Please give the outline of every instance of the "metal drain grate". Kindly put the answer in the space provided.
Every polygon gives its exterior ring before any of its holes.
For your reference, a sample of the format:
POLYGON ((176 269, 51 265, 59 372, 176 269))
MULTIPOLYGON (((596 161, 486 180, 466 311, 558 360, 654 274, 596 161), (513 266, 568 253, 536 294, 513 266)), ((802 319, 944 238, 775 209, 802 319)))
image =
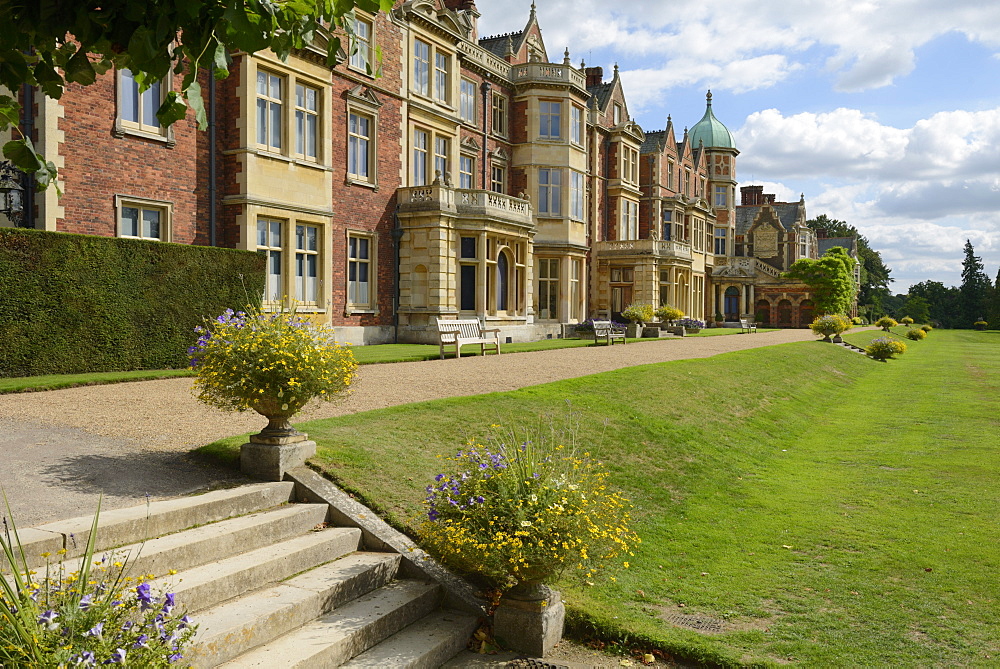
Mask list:
POLYGON ((661 617, 666 621, 675 625, 699 631, 719 633, 723 632, 723 621, 699 616, 690 615, 668 614, 661 617))
POLYGON ((539 659, 527 658, 518 658, 505 665, 505 669, 568 669, 567 665, 562 665, 552 664, 539 659))

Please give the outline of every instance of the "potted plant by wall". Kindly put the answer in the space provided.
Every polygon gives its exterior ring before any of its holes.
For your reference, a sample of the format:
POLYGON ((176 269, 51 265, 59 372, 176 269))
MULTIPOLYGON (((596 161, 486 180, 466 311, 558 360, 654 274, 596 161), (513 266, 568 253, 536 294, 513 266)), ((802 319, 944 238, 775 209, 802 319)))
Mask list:
POLYGON ((464 448, 448 460, 447 470, 436 475, 432 484, 427 487, 427 519, 420 528, 421 543, 448 566, 482 581, 488 589, 502 594, 493 618, 493 633, 503 645, 537 657, 545 656, 562 635, 564 610, 559 593, 549 587, 564 571, 584 581, 595 581, 595 575, 613 565, 628 567, 627 558, 641 539, 630 529, 630 502, 607 485, 608 471, 586 453, 561 440, 558 430, 508 431, 493 425, 491 437, 464 448))
POLYGON ((840 334, 851 328, 851 322, 847 317, 839 314, 827 314, 815 318, 810 327, 815 334, 824 336, 823 341, 839 343, 842 341, 840 334), (830 336, 834 336, 833 340, 830 336))
POLYGON ((291 309, 270 313, 255 309, 235 313, 232 309, 196 328, 199 338, 188 350, 191 366, 197 373, 193 390, 200 401, 227 411, 255 411, 268 419, 267 426, 241 448, 241 469, 252 476, 272 480, 281 480, 283 469, 301 464, 315 452, 315 444, 291 426, 289 420, 313 399, 329 401, 345 395, 356 376, 357 364, 350 349, 335 342, 330 328, 315 326, 305 317, 297 314, 294 305, 291 309))
POLYGON ((701 320, 690 318, 683 318, 677 321, 677 325, 684 328, 686 333, 695 334, 705 327, 705 323, 701 320))
POLYGON ((723 327, 725 318, 721 312, 715 312, 714 317, 715 327, 723 327))
POLYGON ((659 306, 655 311, 655 316, 661 321, 673 326, 676 320, 683 317, 683 313, 681 310, 666 304, 659 306))
POLYGON ((898 324, 896 320, 888 316, 884 316, 876 321, 874 325, 886 332, 890 332, 891 328, 897 326, 898 324))
POLYGON ((652 321, 655 315, 655 311, 652 304, 632 303, 622 312, 622 316, 630 322, 627 328, 626 336, 632 338, 640 336, 642 325, 652 321))

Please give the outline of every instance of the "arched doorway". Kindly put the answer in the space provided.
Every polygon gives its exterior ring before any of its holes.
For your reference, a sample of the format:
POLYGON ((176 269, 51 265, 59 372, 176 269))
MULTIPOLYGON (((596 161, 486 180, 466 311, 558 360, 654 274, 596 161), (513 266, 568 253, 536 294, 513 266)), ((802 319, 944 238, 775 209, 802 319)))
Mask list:
POLYGON ((497 311, 507 311, 508 307, 509 283, 509 262, 506 251, 501 251, 497 258, 496 273, 496 305, 497 311))
POLYGON ((793 308, 791 302, 787 298, 779 301, 777 306, 778 326, 781 327, 792 327, 792 318, 793 308))
POLYGON ((724 297, 724 313, 726 321, 738 321, 740 313, 740 290, 734 286, 730 286, 725 290, 724 297))
POLYGON ((755 311, 755 320, 760 325, 770 325, 771 321, 771 306, 769 301, 765 299, 761 299, 757 301, 755 311))
POLYGON ((799 307, 799 327, 806 327, 810 325, 814 318, 814 303, 810 300, 807 299, 802 301, 799 307))

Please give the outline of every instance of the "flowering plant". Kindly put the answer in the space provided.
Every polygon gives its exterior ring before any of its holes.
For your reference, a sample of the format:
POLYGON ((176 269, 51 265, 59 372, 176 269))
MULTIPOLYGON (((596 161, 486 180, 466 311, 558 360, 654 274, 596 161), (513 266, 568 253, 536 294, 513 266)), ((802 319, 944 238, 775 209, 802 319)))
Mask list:
POLYGON ((898 325, 897 321, 890 317, 886 316, 877 320, 875 323, 876 326, 882 328, 884 331, 889 332, 890 328, 894 327, 898 325))
POLYGON ((930 324, 925 324, 921 326, 921 329, 926 332, 930 332, 933 328, 930 324))
POLYGON ((306 318, 296 314, 293 309, 269 314, 254 308, 241 313, 229 309, 220 316, 196 328, 199 338, 188 350, 192 368, 196 370, 195 390, 199 400, 225 410, 240 411, 254 409, 265 415, 283 414, 289 416, 298 412, 313 398, 331 400, 345 393, 356 376, 357 364, 350 349, 335 342, 330 328, 315 326, 306 318))
POLYGON ((906 336, 909 340, 918 341, 923 339, 927 337, 927 332, 921 328, 914 328, 907 331, 906 336))
POLYGON ((655 310, 651 304, 646 304, 634 303, 629 305, 626 309, 622 311, 622 317, 634 323, 648 323, 654 318, 655 310))
POLYGON ((683 318, 675 322, 677 325, 692 330, 702 329, 706 326, 704 322, 696 319, 690 318, 683 318))
POLYGON ((557 576, 572 565, 587 579, 618 557, 630 551, 641 540, 629 527, 629 502, 620 494, 607 489, 608 472, 588 454, 547 441, 515 443, 511 434, 484 445, 472 443, 449 459, 452 471, 436 475, 434 484, 427 486, 427 519, 420 528, 424 545, 449 565, 465 573, 477 574, 494 587, 502 589, 523 583, 537 583, 557 576))
POLYGON ((879 337, 871 340, 865 352, 874 359, 883 361, 896 355, 899 355, 905 352, 907 347, 902 341, 889 337, 879 337))
POLYGON ((899 320, 900 324, 906 325, 908 326, 913 324, 914 323, 914 319, 908 316, 905 316, 899 320))
POLYGON ((826 314, 815 318, 810 327, 815 334, 824 336, 824 341, 830 341, 831 335, 836 335, 849 330, 852 326, 851 321, 845 316, 838 314, 826 314))
POLYGON ((674 321, 683 317, 683 313, 680 309, 664 304, 656 309, 655 314, 660 320, 670 322, 674 321))
POLYGON ((851 323, 854 325, 863 325, 864 323, 864 319, 856 316, 856 317, 851 318, 851 323))
POLYGON ((153 575, 129 577, 129 564, 111 553, 94 562, 94 543, 97 532, 98 507, 86 549, 77 570, 71 571, 64 561, 65 549, 58 550, 58 564, 51 565, 48 553, 41 554, 46 561, 44 578, 29 566, 15 526, 4 519, 4 533, 0 538, 6 564, 0 571, 0 666, 53 667, 117 664, 140 667, 165 667, 182 659, 182 649, 196 631, 189 618, 176 612, 173 594, 156 595, 148 581, 153 575))

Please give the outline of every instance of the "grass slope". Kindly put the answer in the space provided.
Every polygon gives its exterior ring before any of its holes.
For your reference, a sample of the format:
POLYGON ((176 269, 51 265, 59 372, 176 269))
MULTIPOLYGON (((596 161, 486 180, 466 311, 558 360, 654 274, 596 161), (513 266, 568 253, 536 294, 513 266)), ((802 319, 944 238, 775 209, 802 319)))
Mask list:
MULTIPOLYGON (((887 665, 930 666, 990 664, 1000 657, 997 571, 1000 553, 995 534, 1000 416, 1000 332, 934 331, 897 360, 879 363, 830 344, 811 342, 627 369, 505 393, 409 405, 300 425, 320 444, 318 464, 401 526, 418 525, 423 488, 444 464, 436 456, 452 453, 493 423, 576 422, 579 442, 608 463, 613 481, 636 502, 637 530, 645 540, 629 568, 590 588, 569 580, 560 584, 576 627, 654 644, 685 659, 723 665, 793 663, 829 666, 887 665), (679 613, 725 621, 722 633, 707 634, 669 624, 666 619, 679 613)), ((869 331, 847 337, 860 346, 881 333, 869 331)), ((213 447, 230 453, 240 439, 213 447)))

